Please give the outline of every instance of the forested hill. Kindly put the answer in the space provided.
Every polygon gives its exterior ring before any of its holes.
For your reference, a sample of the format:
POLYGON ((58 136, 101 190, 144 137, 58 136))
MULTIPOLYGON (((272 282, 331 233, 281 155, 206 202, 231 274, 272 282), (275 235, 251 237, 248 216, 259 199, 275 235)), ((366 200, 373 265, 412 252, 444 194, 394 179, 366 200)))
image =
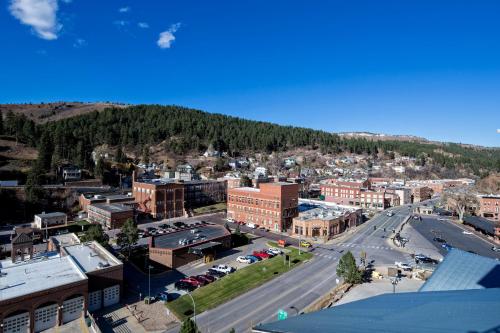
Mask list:
POLYGON ((194 150, 203 151, 211 143, 216 150, 230 152, 236 155, 252 152, 268 152, 299 148, 319 149, 324 153, 336 153, 345 152, 373 154, 380 152, 397 152, 406 156, 431 158, 434 163, 450 168, 464 166, 478 175, 482 172, 494 170, 500 171, 500 149, 488 149, 469 148, 456 144, 425 144, 416 142, 394 141, 372 141, 361 138, 342 138, 335 134, 317 130, 288 126, 282 126, 265 122, 254 121, 218 114, 213 114, 177 106, 140 105, 124 108, 112 108, 38 125, 28 118, 10 113, 5 115, 3 130, 5 134, 14 135, 20 140, 39 148, 40 156, 47 168, 57 159, 66 159, 85 167, 91 167, 90 152, 99 145, 146 147, 164 142, 165 149, 181 154, 194 150))

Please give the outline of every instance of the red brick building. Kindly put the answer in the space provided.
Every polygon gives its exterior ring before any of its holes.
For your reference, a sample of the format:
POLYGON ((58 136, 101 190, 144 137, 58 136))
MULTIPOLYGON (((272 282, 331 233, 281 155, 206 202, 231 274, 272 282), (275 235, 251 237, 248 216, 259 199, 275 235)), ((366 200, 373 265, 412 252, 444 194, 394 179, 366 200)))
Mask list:
POLYGON ((116 204, 98 203, 87 206, 88 216, 89 221, 93 223, 98 223, 102 225, 104 229, 114 229, 121 228, 125 222, 129 219, 134 219, 134 209, 132 205, 128 204, 116 204))
POLYGON ((299 184, 280 182, 274 183, 262 183, 258 189, 246 187, 228 189, 227 212, 228 218, 247 223, 252 223, 276 231, 285 231, 291 227, 293 218, 298 216, 298 198, 299 184))
POLYGON ((481 196, 479 199, 480 208, 479 206, 479 215, 489 220, 494 221, 500 221, 500 196, 495 196, 491 195, 489 196, 481 196))
POLYGON ((333 202, 340 205, 344 205, 365 208, 380 210, 390 207, 391 201, 394 201, 394 196, 386 194, 385 190, 376 191, 371 189, 371 184, 369 180, 340 180, 332 179, 320 185, 321 190, 321 194, 326 202, 333 202))
POLYGON ((424 186, 418 186, 412 188, 412 202, 417 203, 417 202, 421 202, 429 199, 432 198, 433 192, 433 191, 430 187, 424 186))
POLYGON ((133 187, 133 194, 138 210, 144 213, 151 214, 153 218, 159 218, 157 219, 180 217, 184 216, 184 185, 171 180, 163 179, 152 179, 136 180, 134 179, 132 187, 133 187))

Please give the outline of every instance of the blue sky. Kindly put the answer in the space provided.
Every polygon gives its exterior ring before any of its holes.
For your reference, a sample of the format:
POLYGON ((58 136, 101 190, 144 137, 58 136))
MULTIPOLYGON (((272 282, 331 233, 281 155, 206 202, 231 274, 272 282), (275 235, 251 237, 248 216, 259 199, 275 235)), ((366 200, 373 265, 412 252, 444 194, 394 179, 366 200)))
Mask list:
POLYGON ((397 134, 411 134, 438 140, 500 146, 500 90, 500 1, 439 1, 435 0, 379 1, 318 1, 220 0, 216 1, 164 0, 8 0, 0 2, 0 103, 54 101, 59 100, 175 104, 248 118, 334 131, 367 131, 397 134))

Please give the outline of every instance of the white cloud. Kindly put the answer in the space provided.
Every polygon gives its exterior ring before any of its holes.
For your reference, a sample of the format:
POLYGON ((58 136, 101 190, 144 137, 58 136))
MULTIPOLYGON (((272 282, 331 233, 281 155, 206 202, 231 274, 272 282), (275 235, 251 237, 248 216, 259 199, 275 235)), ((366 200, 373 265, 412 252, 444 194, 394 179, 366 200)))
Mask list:
POLYGON ((171 46, 171 45, 176 38, 175 39, 174 33, 179 29, 181 25, 180 23, 176 23, 176 24, 171 25, 169 29, 159 34, 159 38, 157 42, 158 46, 163 49, 172 47, 171 46))
POLYGON ((67 4, 72 3, 72 0, 63 0, 61 1, 67 4))
POLYGON ((119 11, 121 13, 125 13, 130 11, 130 7, 126 6, 128 7, 123 7, 119 8, 118 12, 119 11))
POLYGON ((86 46, 87 44, 86 40, 81 38, 77 38, 73 44, 73 47, 76 48, 81 48, 86 46))
POLYGON ((11 3, 9 7, 10 13, 22 23, 31 26, 34 31, 40 38, 48 40, 54 40, 58 38, 58 32, 61 30, 62 26, 57 20, 57 15, 58 5, 57 0, 11 0, 11 3))
POLYGON ((144 29, 149 28, 149 24, 146 22, 139 22, 138 24, 138 28, 139 27, 144 29))

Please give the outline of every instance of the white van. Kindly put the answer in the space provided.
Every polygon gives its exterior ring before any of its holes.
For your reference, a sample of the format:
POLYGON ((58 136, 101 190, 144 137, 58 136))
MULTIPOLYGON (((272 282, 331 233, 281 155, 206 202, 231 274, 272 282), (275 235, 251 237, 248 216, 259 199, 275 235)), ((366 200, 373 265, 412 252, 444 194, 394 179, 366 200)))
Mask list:
POLYGON ((254 229, 258 228, 257 227, 254 223, 247 223, 247 227, 254 229))

